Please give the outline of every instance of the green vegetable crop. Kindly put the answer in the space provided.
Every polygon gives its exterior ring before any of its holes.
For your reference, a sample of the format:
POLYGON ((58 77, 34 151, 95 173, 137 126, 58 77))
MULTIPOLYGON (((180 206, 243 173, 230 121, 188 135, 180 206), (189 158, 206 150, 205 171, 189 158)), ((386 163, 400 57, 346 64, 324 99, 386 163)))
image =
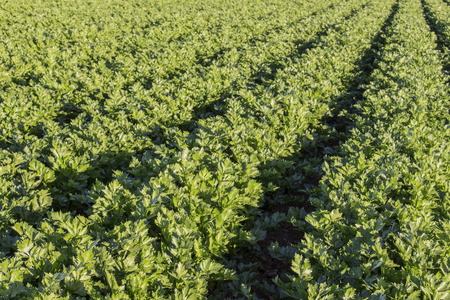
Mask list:
POLYGON ((8 1, 0 2, 0 299, 415 299, 450 299, 450 76, 450 3, 446 0, 186 0, 73 0, 8 1))

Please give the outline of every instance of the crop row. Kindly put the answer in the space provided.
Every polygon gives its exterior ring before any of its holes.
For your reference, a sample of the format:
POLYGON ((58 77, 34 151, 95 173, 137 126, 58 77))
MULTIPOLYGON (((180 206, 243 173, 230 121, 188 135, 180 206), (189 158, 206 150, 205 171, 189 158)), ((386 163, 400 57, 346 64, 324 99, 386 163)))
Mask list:
POLYGON ((437 49, 436 38, 426 23, 420 0, 399 1, 398 11, 386 36, 386 42, 363 98, 357 105, 359 113, 354 116, 355 126, 348 141, 340 146, 340 155, 328 159, 324 165, 325 173, 316 196, 312 201, 318 209, 297 223, 307 232, 293 263, 293 269, 296 273, 288 284, 278 281, 288 295, 297 299, 308 299, 316 297, 322 299, 366 299, 372 297, 387 299, 445 299, 449 297, 450 285, 448 252, 450 244, 449 232, 449 196, 450 128, 448 124, 448 109, 450 104, 448 78, 442 70, 443 60, 442 54, 437 49))
POLYGON ((434 0, 428 1, 423 1, 424 7, 428 11, 433 22, 434 28, 442 45, 447 56, 447 63, 449 63, 448 57, 450 49, 450 6, 446 3, 442 1, 434 0))
MULTIPOLYGON (((313 162, 304 162, 304 170, 293 164, 294 156, 299 155, 302 146, 320 138, 319 133, 329 130, 320 121, 331 114, 337 99, 346 94, 356 73, 363 72, 360 68, 361 61, 372 46, 373 39, 390 13, 393 1, 382 2, 370 3, 340 24, 328 30, 324 35, 317 38, 313 45, 304 55, 293 57, 285 70, 279 70, 274 80, 265 93, 251 99, 252 103, 245 98, 236 104, 231 126, 223 128, 243 128, 238 131, 232 130, 223 131, 232 141, 234 138, 237 150, 258 153, 261 161, 259 180, 277 187, 296 186, 303 180, 302 175, 309 172, 307 168, 314 168, 313 162), (258 122, 252 127, 246 125, 252 117, 258 122), (246 145, 246 140, 254 143, 246 145), (293 174, 286 178, 285 173, 293 174), (261 137, 255 136, 261 131, 261 137), (282 149, 288 150, 283 154, 282 149), (271 133, 273 138, 269 139, 271 133), (258 149, 262 150, 260 155, 258 149)), ((258 265, 246 266, 251 271, 256 271, 258 265)), ((247 284, 252 285, 252 278, 243 279, 247 284)), ((228 140, 222 139, 217 144, 226 145, 228 140)), ((261 228, 255 227, 253 232, 258 232, 261 228)), ((216 136, 225 135, 221 132, 216 136)))

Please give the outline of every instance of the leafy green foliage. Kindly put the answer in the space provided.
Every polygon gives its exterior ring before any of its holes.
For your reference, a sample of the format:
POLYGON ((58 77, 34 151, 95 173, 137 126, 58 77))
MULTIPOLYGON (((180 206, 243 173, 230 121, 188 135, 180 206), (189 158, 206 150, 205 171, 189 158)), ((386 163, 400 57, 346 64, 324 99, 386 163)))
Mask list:
MULTIPOLYGON (((95 0, 57 1, 5 1, 0 10, 0 274, 0 297, 14 299, 167 299, 236 298, 257 299, 258 289, 277 298, 323 299, 346 298, 445 298, 448 294, 448 152, 448 102, 448 87, 441 68, 443 58, 435 49, 435 38, 425 23, 417 0, 402 2, 389 33, 363 99, 356 104, 353 116, 348 110, 337 113, 340 103, 353 94, 355 82, 366 76, 363 62, 374 47, 374 39, 394 6, 394 0, 323 0, 316 3, 302 0, 186 1, 95 0), (268 232, 286 220, 307 234, 300 244, 282 246, 273 242, 268 249, 273 258, 292 264, 292 274, 278 274, 278 287, 258 281, 259 262, 253 260, 268 232), (338 115, 355 123, 350 138, 339 146, 339 152, 324 146, 339 134, 326 120, 338 115), (287 213, 268 213, 264 207, 308 195, 318 210, 309 214, 303 209, 290 207, 287 213), (321 158, 305 158, 302 152, 321 148, 339 156, 328 157, 321 168, 321 158), (325 173, 318 190, 304 180, 325 173)), ((437 0, 424 2, 447 34, 446 9, 437 9, 437 0)))

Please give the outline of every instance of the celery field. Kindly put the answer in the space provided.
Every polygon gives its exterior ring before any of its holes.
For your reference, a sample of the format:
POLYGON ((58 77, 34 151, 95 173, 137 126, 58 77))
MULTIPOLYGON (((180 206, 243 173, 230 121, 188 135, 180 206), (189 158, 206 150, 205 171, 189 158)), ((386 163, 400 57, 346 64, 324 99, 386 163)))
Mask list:
POLYGON ((0 2, 0 299, 175 299, 263 299, 367 299, 450 300, 450 0, 34 0, 6 0, 0 2))

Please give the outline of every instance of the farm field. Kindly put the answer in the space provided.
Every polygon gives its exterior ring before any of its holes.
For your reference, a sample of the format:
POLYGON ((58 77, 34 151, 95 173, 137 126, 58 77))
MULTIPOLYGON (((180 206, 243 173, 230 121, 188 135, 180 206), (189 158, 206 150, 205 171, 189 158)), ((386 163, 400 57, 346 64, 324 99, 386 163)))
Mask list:
POLYGON ((12 0, 0 2, 0 299, 417 299, 450 300, 450 0, 170 0, 12 0))

